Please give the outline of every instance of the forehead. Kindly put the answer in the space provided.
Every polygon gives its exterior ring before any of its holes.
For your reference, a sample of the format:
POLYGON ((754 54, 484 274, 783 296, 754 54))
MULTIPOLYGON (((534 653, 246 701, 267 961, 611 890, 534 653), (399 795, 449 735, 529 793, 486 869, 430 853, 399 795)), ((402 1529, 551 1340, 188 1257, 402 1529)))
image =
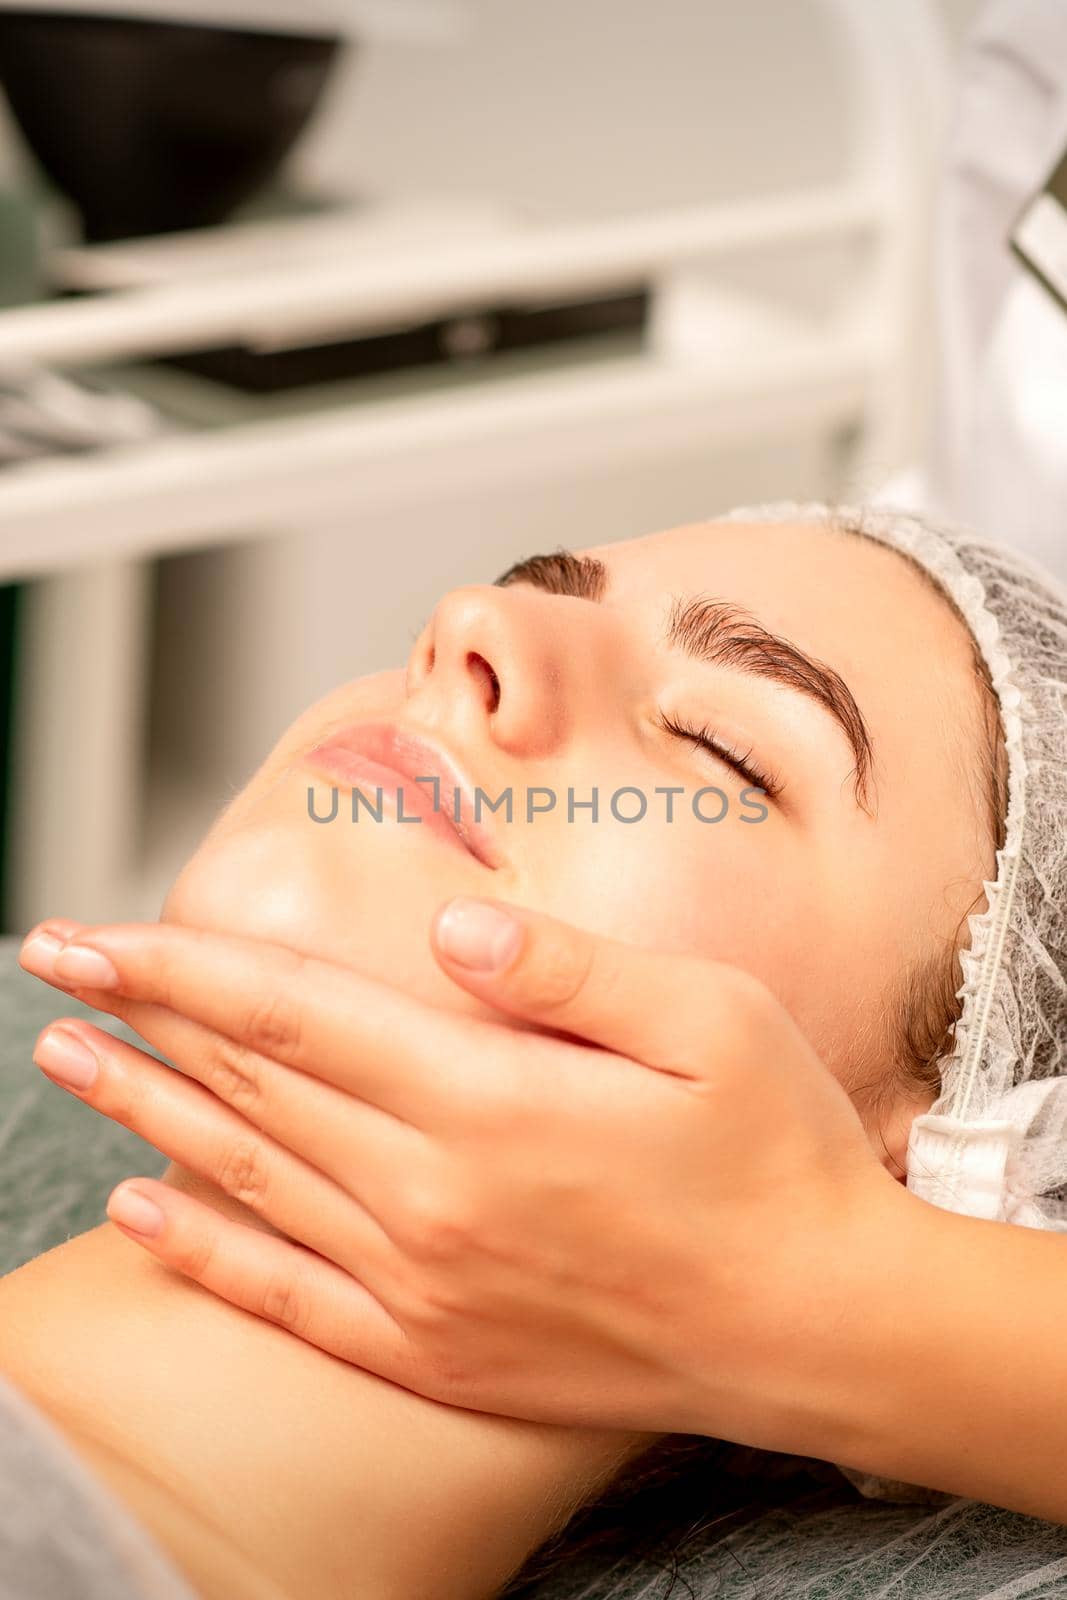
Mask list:
POLYGON ((874 741, 876 783, 884 797, 885 780, 925 780, 932 757, 952 767, 955 778, 972 770, 980 720, 973 645, 967 629, 950 606, 910 563, 890 548, 823 523, 728 523, 690 524, 631 541, 586 550, 604 562, 609 572, 608 602, 658 620, 671 597, 699 594, 725 599, 750 611, 762 625, 840 673, 860 708, 874 741))
POLYGON ((891 548, 820 523, 729 523, 690 524, 622 543, 591 548, 584 552, 604 561, 610 575, 609 603, 659 608, 673 596, 705 595, 728 600, 752 612, 761 625, 787 638, 843 675, 866 714, 858 686, 867 686, 869 699, 875 700, 888 672, 901 694, 928 693, 947 678, 969 683, 973 675, 973 648, 969 633, 949 605, 914 568, 891 548))

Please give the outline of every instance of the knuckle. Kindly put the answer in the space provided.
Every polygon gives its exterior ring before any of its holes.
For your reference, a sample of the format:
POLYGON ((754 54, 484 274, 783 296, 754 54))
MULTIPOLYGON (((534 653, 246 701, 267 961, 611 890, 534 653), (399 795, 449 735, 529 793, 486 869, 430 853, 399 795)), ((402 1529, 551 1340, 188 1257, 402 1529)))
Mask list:
POLYGON ((155 952, 149 968, 151 1000, 169 1009, 180 1009, 180 969, 174 954, 165 941, 155 952))
POLYGON ((299 1050, 301 1032, 298 1009, 285 996, 276 993, 258 1000, 248 1010, 240 1035, 251 1050, 270 1057, 289 1058, 299 1050))
POLYGON ((423 1337, 429 1339, 442 1336, 449 1328, 453 1330, 470 1314, 467 1298, 454 1273, 438 1274, 423 1268, 402 1286, 398 1286, 395 1299, 405 1322, 418 1329, 423 1337))
POLYGON ((106 1088, 105 1094, 99 1097, 97 1103, 106 1114, 114 1117, 133 1129, 143 1128, 149 1116, 151 1092, 147 1075, 142 1072, 130 1069, 129 1063, 124 1063, 121 1071, 115 1072, 116 1061, 108 1048, 96 1046, 97 1057, 107 1070, 103 1081, 106 1088))
POLYGON ((395 1286, 391 1296, 391 1309, 408 1331, 417 1334, 421 1340, 431 1342, 442 1333, 446 1318, 434 1295, 430 1291, 423 1272, 417 1281, 395 1286))
POLYGON ((761 1037, 769 1019, 778 1015, 780 1004, 763 983, 754 975, 741 968, 725 968, 721 981, 720 1000, 725 1016, 740 1038, 761 1037))
POLYGON ((461 1406, 473 1397, 475 1374, 470 1363, 451 1344, 430 1342, 423 1350, 420 1365, 424 1375, 424 1391, 443 1403, 461 1406))
POLYGON ((198 1232, 182 1239, 172 1247, 171 1258, 172 1264, 185 1275, 197 1281, 206 1281, 212 1273, 216 1258, 216 1247, 214 1238, 207 1232, 198 1232))
POLYGON ((565 1009, 577 999, 586 986, 593 967, 593 947, 583 942, 575 944, 557 936, 545 941, 526 979, 524 987, 528 999, 544 1010, 565 1009))
POLYGON ((222 1037, 215 1044, 210 1054, 205 1075, 205 1086, 223 1101, 241 1111, 248 1111, 260 1101, 262 1089, 261 1074, 256 1054, 237 1041, 222 1037))
POLYGON ((473 1244, 475 1231, 473 1221, 465 1206, 443 1186, 423 1183, 409 1188, 402 1202, 403 1224, 407 1249, 419 1261, 440 1264, 453 1263, 469 1252, 473 1244))
POLYGON ((226 1194, 253 1209, 259 1209, 266 1197, 268 1183, 266 1163, 261 1148, 251 1139, 239 1139, 226 1151, 219 1165, 216 1181, 226 1194))
POLYGON ((136 1031, 136 1018, 139 1013, 139 1003, 117 994, 108 1000, 108 1013, 116 1019, 129 1025, 136 1031))
POLYGON ((275 1276, 268 1280, 262 1292, 259 1313, 262 1317, 298 1335, 305 1333, 309 1325, 308 1307, 306 1298, 292 1278, 275 1276))

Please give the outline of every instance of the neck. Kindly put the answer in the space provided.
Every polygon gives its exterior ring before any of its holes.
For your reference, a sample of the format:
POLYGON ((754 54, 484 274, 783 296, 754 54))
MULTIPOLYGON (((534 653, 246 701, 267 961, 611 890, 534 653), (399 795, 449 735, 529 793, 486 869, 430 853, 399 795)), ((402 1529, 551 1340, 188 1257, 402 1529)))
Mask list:
POLYGON ((68 1243, 0 1282, 0 1367, 62 1428, 74 1448, 149 1530, 206 1600, 293 1600, 311 1593, 326 1600, 351 1596, 354 1578, 365 1600, 393 1600, 424 1592, 449 1600, 481 1600, 490 1595, 645 1441, 624 1434, 561 1429, 462 1411, 432 1402, 340 1361, 218 1300, 162 1268, 108 1225, 68 1243))

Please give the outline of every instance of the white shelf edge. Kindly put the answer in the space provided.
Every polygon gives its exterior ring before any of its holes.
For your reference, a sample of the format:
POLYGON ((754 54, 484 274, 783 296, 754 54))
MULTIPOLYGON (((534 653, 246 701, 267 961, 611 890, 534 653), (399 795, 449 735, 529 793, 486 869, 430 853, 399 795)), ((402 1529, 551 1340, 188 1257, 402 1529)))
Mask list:
POLYGON ((878 188, 840 185, 791 195, 756 198, 728 206, 693 208, 583 222, 514 226, 495 237, 444 238, 434 247, 342 259, 248 276, 236 273, 0 312, 0 348, 5 362, 71 365, 122 361, 231 343, 271 349, 386 329, 515 298, 548 299, 603 293, 656 279, 688 262, 706 262, 753 249, 767 250, 874 233, 886 218, 878 188))
POLYGON ((33 463, 0 477, 0 582, 120 556, 144 556, 306 526, 343 512, 353 517, 386 506, 399 506, 460 482, 504 478, 518 482, 566 462, 577 471, 624 454, 652 455, 696 435, 716 444, 750 435, 753 426, 803 426, 858 416, 878 367, 875 353, 856 338, 765 352, 727 379, 712 370, 638 359, 603 368, 537 374, 466 390, 174 436, 95 457, 33 463))

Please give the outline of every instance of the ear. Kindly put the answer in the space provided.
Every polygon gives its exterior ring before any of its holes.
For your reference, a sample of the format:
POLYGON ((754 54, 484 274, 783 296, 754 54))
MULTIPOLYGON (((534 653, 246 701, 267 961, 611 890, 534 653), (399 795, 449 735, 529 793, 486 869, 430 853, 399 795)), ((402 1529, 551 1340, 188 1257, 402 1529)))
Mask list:
POLYGON ((932 1091, 923 1088, 910 1095, 899 1094, 887 1100, 871 1118, 868 1129, 872 1144, 888 1171, 902 1183, 906 1183, 906 1156, 911 1125, 915 1118, 929 1110, 936 1098, 932 1091))

